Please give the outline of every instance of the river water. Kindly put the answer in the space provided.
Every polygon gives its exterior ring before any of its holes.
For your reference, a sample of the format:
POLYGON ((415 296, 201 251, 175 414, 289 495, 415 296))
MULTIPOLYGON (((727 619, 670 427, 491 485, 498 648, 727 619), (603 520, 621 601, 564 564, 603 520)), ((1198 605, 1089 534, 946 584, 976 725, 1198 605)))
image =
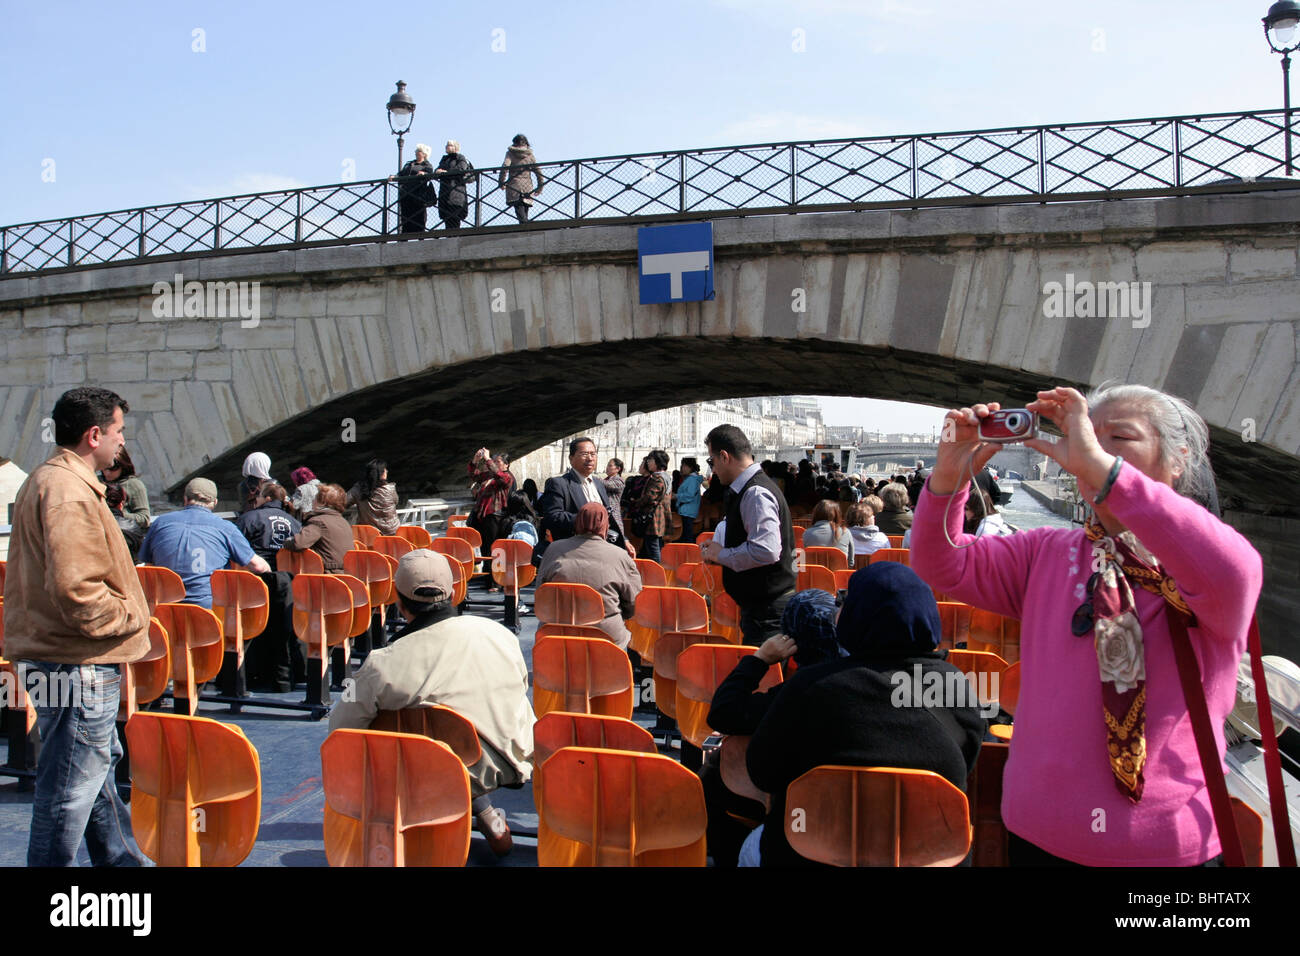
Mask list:
POLYGON ((1072 526, 1067 518, 1052 513, 1015 482, 1000 482, 999 487, 1013 492, 1011 502, 1000 507, 1000 511, 1007 522, 1019 529, 1024 530, 1040 527, 1053 527, 1068 528, 1072 526))

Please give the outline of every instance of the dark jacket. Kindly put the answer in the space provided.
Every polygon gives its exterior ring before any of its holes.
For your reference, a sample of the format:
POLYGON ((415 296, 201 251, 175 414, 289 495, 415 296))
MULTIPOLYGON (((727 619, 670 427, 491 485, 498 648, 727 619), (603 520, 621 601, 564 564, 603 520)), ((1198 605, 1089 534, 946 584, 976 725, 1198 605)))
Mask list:
POLYGON ((418 161, 413 159, 404 165, 398 177, 399 198, 403 205, 414 206, 431 204, 435 187, 433 177, 434 167, 428 160, 418 161))
POLYGON ((769 665, 752 654, 741 658, 731 672, 715 690, 707 720, 709 727, 721 734, 752 735, 784 685, 777 684, 767 691, 757 692, 759 685, 768 672, 769 665))
MULTIPOLYGON (((563 475, 547 479, 542 499, 543 533, 549 532, 555 542, 572 536, 577 511, 588 502, 575 472, 571 469, 563 475)), ((613 514, 608 494, 602 481, 593 475, 593 481, 597 494, 610 516, 610 527, 606 540, 621 547, 625 546, 620 523, 613 514)))
POLYGON ((893 534, 898 535, 903 534, 912 527, 913 513, 909 511, 894 511, 886 507, 876 517, 876 524, 880 531, 886 535, 893 534))
POLYGON ((240 515, 235 519, 235 525, 248 540, 257 554, 274 566, 276 552, 282 548, 288 540, 299 533, 303 527, 300 522, 285 511, 280 502, 270 501, 263 505, 240 515))
POLYGON ((895 672, 912 682, 914 665, 920 664, 922 675, 935 670, 941 674, 958 672, 936 653, 885 663, 850 658, 798 669, 771 704, 749 744, 746 763, 753 783, 771 795, 771 806, 760 842, 763 866, 815 866, 792 850, 785 837, 786 791, 791 782, 816 766, 834 764, 922 769, 937 772, 964 791, 967 778, 974 766, 986 725, 974 707, 940 707, 894 706, 895 672))
POLYGON ((355 546, 350 523, 338 512, 326 506, 315 510, 308 516, 300 532, 285 542, 283 547, 289 550, 314 550, 320 555, 326 571, 342 571, 344 554, 355 546))
POLYGON ((472 163, 460 153, 444 155, 438 163, 438 168, 446 171, 437 175, 438 182, 438 206, 440 218, 445 221, 451 219, 459 221, 468 218, 467 177, 473 169, 472 163))
POLYGON ((129 516, 121 513, 113 513, 114 518, 124 537, 132 560, 137 560, 138 550, 146 534, 137 523, 133 516, 129 516))

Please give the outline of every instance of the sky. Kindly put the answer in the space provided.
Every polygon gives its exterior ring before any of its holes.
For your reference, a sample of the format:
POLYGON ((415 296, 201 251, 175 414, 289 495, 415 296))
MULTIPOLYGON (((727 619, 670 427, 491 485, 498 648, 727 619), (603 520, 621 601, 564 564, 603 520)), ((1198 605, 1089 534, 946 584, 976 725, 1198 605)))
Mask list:
MULTIPOLYGON (((382 177, 396 167, 395 143, 384 107, 400 78, 418 105, 405 156, 419 140, 435 145, 435 159, 450 137, 479 168, 499 165, 512 135, 525 132, 542 161, 698 147, 1279 108, 1282 98, 1280 65, 1263 35, 1264 0, 1096 0, 1087 4, 1047 4, 1025 0, 691 0, 466 4, 435 2, 375 6, 319 0, 306 6, 273 0, 68 2, 46 5, 0 0, 0 225, 257 191, 382 177)), ((929 430, 932 409, 914 427, 929 430)))

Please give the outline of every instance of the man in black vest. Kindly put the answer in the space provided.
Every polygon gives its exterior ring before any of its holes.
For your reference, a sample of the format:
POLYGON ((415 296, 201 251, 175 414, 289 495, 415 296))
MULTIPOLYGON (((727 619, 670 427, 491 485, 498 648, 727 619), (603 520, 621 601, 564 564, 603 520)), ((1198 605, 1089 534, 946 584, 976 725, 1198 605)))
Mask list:
POLYGON ((714 428, 706 438, 713 471, 728 488, 724 534, 703 545, 704 559, 722 565, 724 588, 740 608, 744 643, 756 646, 779 632, 783 609, 797 587, 793 562, 794 538, 790 513, 784 495, 754 460, 751 445, 741 430, 727 423, 714 428))

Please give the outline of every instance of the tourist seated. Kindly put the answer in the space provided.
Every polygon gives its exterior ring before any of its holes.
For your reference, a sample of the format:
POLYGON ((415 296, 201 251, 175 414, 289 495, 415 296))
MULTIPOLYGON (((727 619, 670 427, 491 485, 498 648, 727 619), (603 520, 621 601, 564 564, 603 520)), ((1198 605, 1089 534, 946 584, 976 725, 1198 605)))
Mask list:
POLYGON ((1010 536, 971 539, 960 532, 969 474, 979 472, 1002 446, 979 441, 979 421, 1000 408, 996 402, 948 411, 944 422, 955 440, 940 443, 934 468, 918 506, 910 565, 937 590, 956 600, 1019 619, 1029 645, 1021 659, 1021 691, 1016 714, 1014 755, 1004 774, 1002 808, 1012 865, 1150 866, 1157 867, 1218 865, 1221 849, 1204 768, 1178 675, 1175 647, 1189 645, 1197 662, 1213 738, 1209 774, 1223 775, 1224 721, 1234 704, 1237 670, 1263 580, 1262 558, 1248 540, 1209 510, 1216 494, 1205 423, 1186 401, 1145 386, 1107 384, 1086 397, 1068 386, 1046 390, 1025 407, 1055 425, 1064 437, 1024 442, 1075 476, 1082 498, 1092 503, 1092 518, 1084 528, 1039 527, 1010 536))
POLYGON ((509 852, 512 843, 504 812, 492 805, 489 794, 500 787, 520 788, 532 774, 534 712, 528 698, 528 672, 516 636, 496 621, 473 615, 458 616, 451 602, 455 582, 446 556, 426 549, 416 549, 401 557, 394 578, 398 607, 407 624, 387 647, 372 650, 357 673, 350 691, 330 711, 329 730, 370 727, 380 710, 395 711, 432 704, 448 707, 474 724, 484 756, 469 769, 472 812, 490 847, 500 856, 509 852))
POLYGON ((125 540, 133 562, 137 560, 138 551, 146 532, 135 519, 125 513, 126 494, 121 485, 115 482, 106 482, 105 500, 125 540))
POLYGON ((255 552, 270 564, 274 565, 277 553, 289 539, 301 531, 301 523, 286 510, 287 493, 285 488, 272 480, 263 481, 254 501, 254 508, 243 513, 236 517, 234 524, 251 544, 255 552))
POLYGON ((849 657, 797 669, 771 704, 751 739, 747 755, 748 773, 756 786, 771 795, 771 805, 759 842, 762 866, 816 866, 793 851, 785 837, 786 789, 796 778, 822 764, 933 770, 963 791, 986 727, 964 677, 936 651, 942 635, 939 614, 931 589, 909 568, 896 562, 880 562, 853 573, 836 627, 838 641, 849 657), (955 695, 934 707, 930 694, 899 707, 897 689, 904 680, 910 688, 916 680, 918 667, 922 679, 933 671, 955 695))
POLYGON ((908 506, 908 497, 906 485, 891 481, 880 491, 879 496, 883 502, 883 510, 876 512, 876 524, 884 534, 903 534, 912 526, 913 515, 908 506))
POLYGON ((965 505, 965 516, 964 531, 978 538, 988 534, 996 536, 1007 536, 1016 533, 1016 529, 1007 523, 994 505, 990 493, 978 488, 978 496, 972 492, 965 505))
POLYGON ((260 576, 267 587, 270 606, 266 630, 247 646, 245 657, 247 687, 256 691, 287 692, 292 690, 294 665, 301 662, 302 652, 292 628, 292 576, 287 572, 276 572, 276 554, 301 528, 299 521, 286 511, 287 489, 273 481, 263 481, 255 501, 255 507, 236 517, 234 524, 246 537, 256 553, 268 563, 270 570, 260 576))
POLYGON ((319 490, 321 482, 310 468, 302 466, 291 472, 290 476, 295 486, 290 500, 289 507, 292 513, 300 519, 311 513, 314 508, 315 497, 319 490))
MULTIPOLYGON (((833 597, 820 589, 809 589, 793 594, 782 614, 781 633, 765 640, 752 655, 741 658, 715 691, 707 720, 709 726, 719 734, 752 735, 772 702, 785 685, 780 682, 762 693, 757 690, 772 664, 781 663, 793 657, 797 666, 804 667, 845 656, 835 634, 836 603, 833 597)), ((763 818, 762 805, 728 791, 721 778, 719 749, 706 751, 700 775, 708 812, 708 852, 717 867, 735 867, 742 843, 752 828, 740 821, 763 818)))
MULTIPOLYGON (((855 505, 849 510, 847 522, 849 531, 852 537, 855 557, 872 554, 879 549, 892 547, 888 536, 879 530, 875 522, 875 515, 870 505, 863 501, 855 505)), ((805 545, 807 540, 805 532, 805 545)))
POLYGON ((539 531, 541 520, 526 492, 514 491, 509 494, 507 505, 508 522, 502 524, 506 538, 526 541, 535 548, 539 540, 539 531))
POLYGON ((599 502, 589 502, 578 508, 573 527, 573 536, 553 543, 547 548, 539 570, 537 585, 553 582, 589 585, 600 594, 604 603, 605 616, 598 626, 622 649, 626 649, 631 636, 624 622, 634 616, 636 599, 641 589, 641 579, 634 560, 625 549, 608 542, 609 522, 609 509, 599 502))
POLYGON ((803 538, 803 547, 835 547, 845 554, 848 566, 852 567, 854 560, 854 548, 853 537, 843 519, 840 505, 834 500, 822 500, 813 508, 812 523, 805 531, 803 538))
POLYGON ((322 484, 316 496, 313 509, 299 532, 284 542, 283 549, 291 551, 312 550, 320 554, 326 573, 342 573, 344 554, 355 546, 351 526, 343 515, 346 504, 346 497, 342 487, 336 484, 322 484))

